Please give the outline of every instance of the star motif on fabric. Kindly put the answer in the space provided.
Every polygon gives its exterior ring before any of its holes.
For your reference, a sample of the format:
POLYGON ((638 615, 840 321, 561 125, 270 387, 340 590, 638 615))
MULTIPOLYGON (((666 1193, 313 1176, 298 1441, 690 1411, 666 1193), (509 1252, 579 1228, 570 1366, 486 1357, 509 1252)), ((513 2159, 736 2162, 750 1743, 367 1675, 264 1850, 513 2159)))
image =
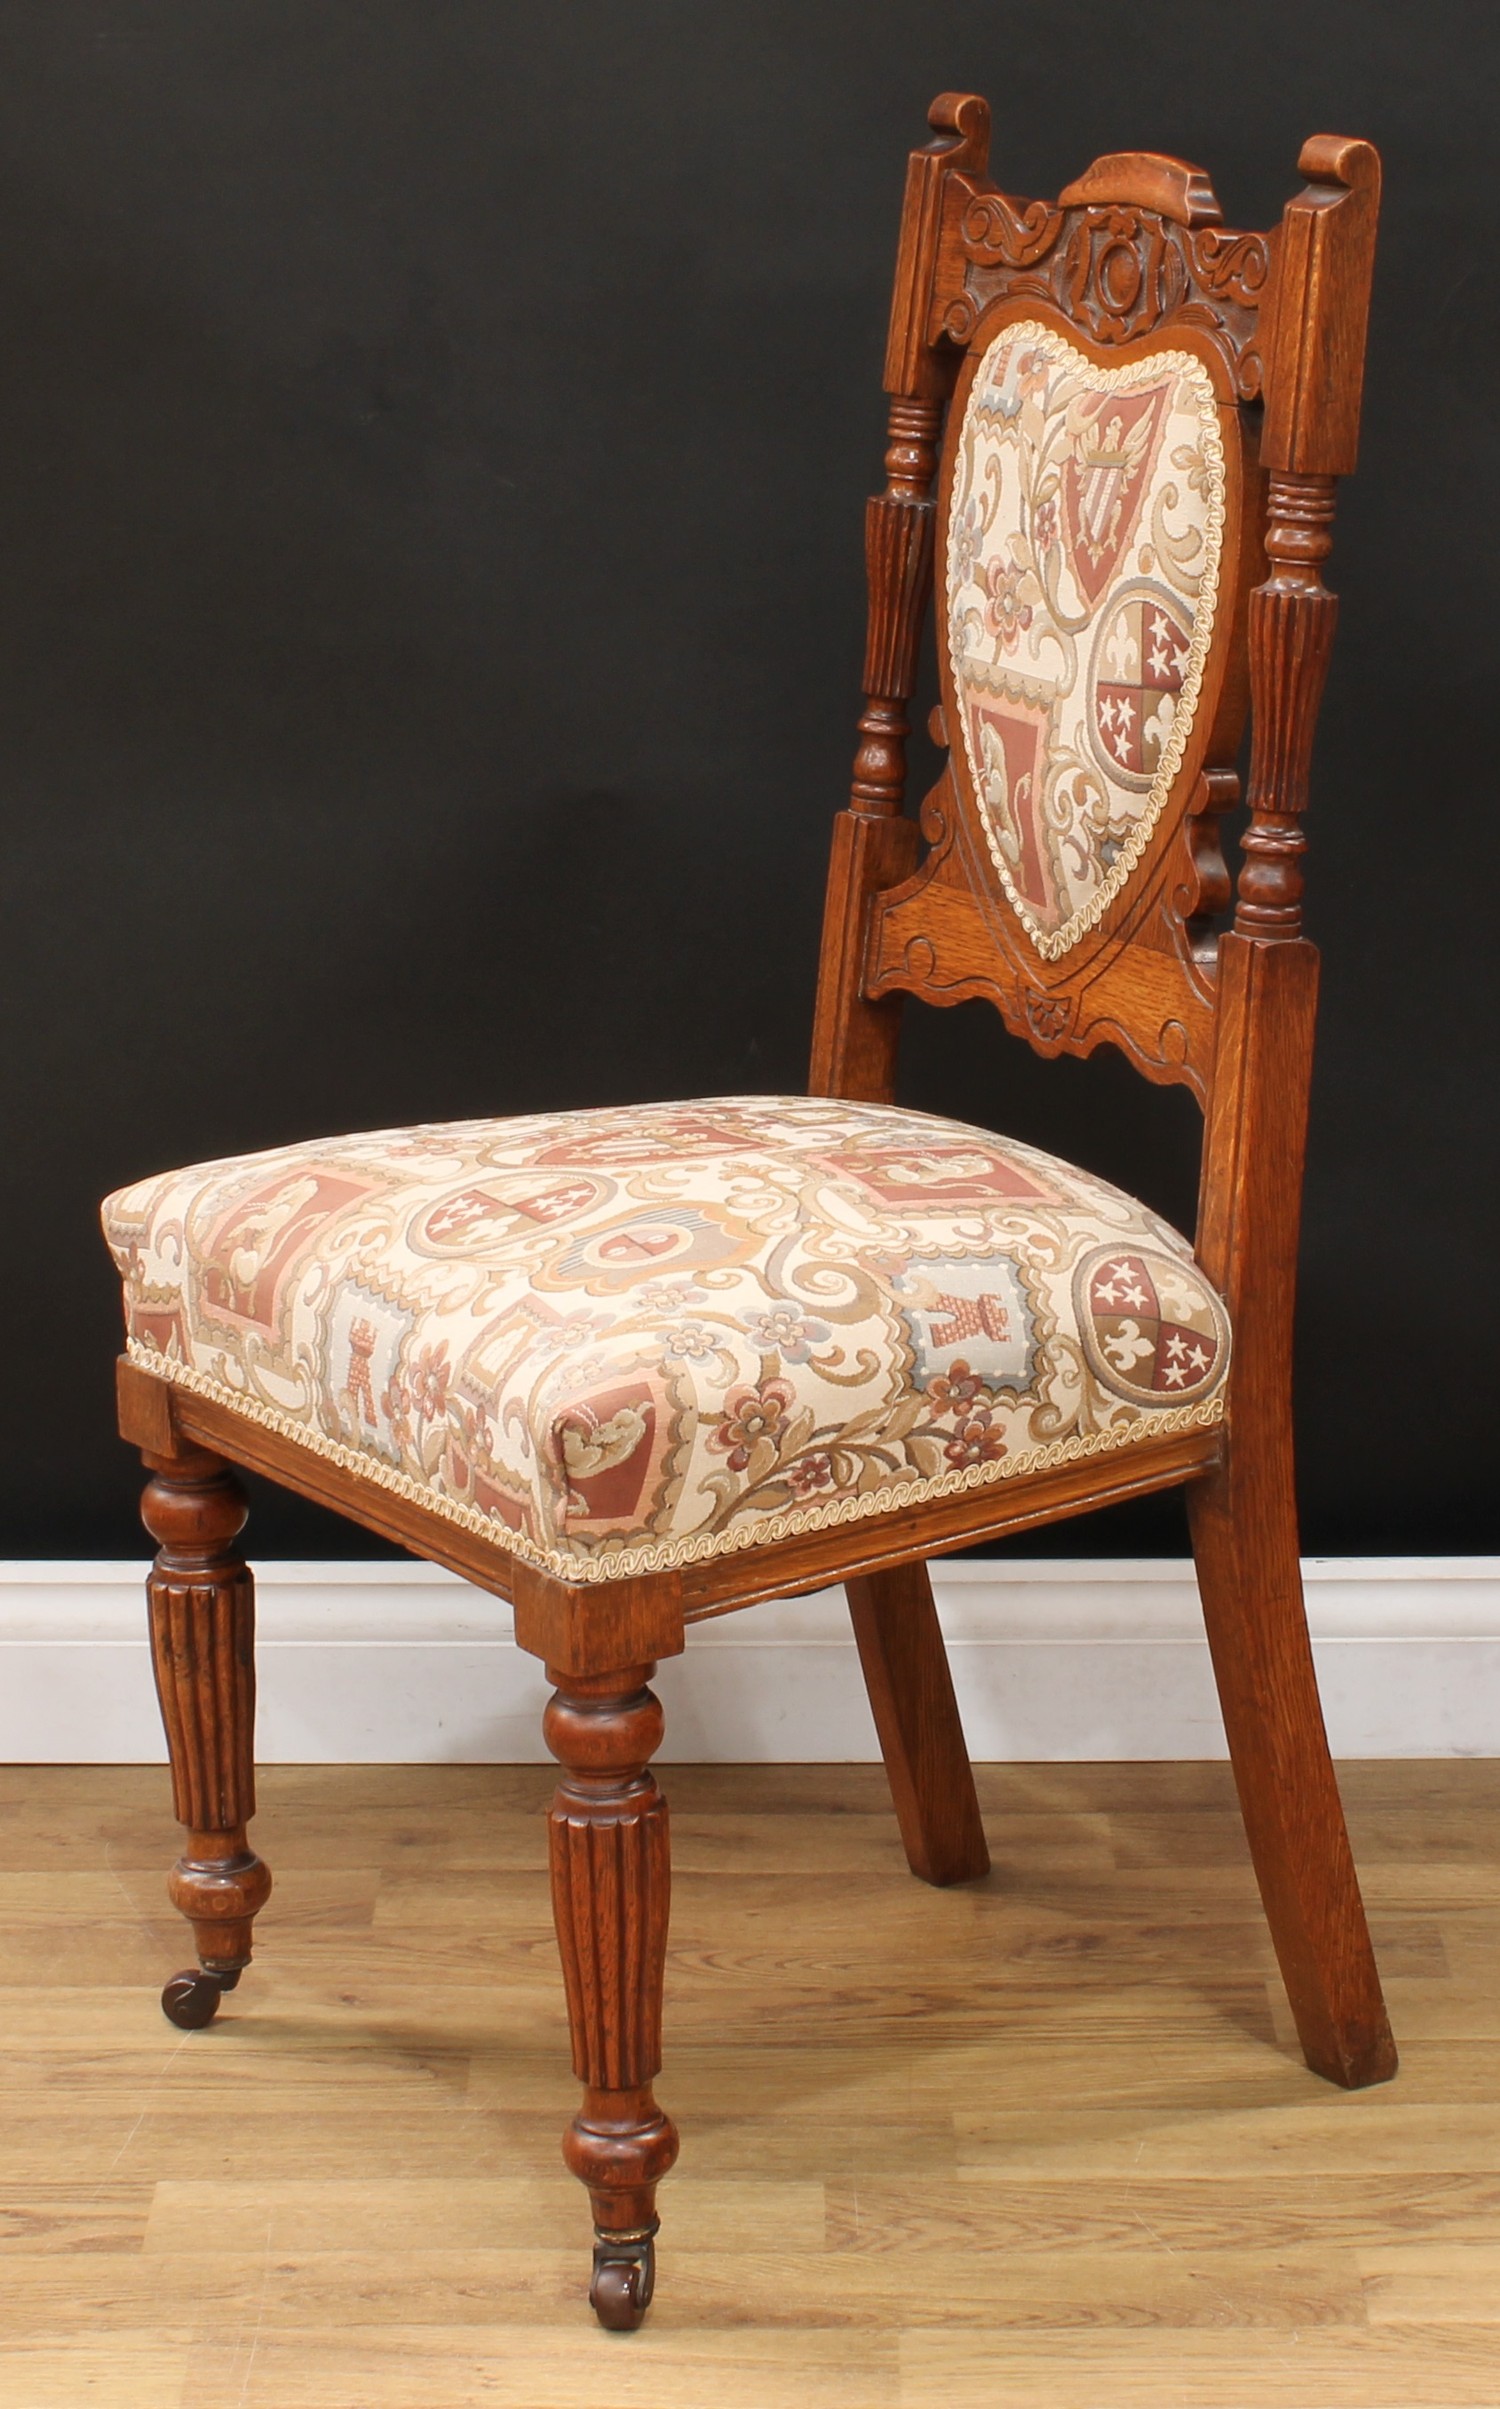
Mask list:
POLYGON ((471 1194, 452 1199, 433 1213, 428 1226, 432 1237, 457 1235, 494 1214, 497 1208, 493 1199, 471 1194))
POLYGON ((1094 1302, 1107 1306, 1129 1306, 1139 1310, 1147 1304, 1149 1298, 1128 1260, 1105 1266, 1104 1271, 1095 1278, 1094 1302))
POLYGON ((1202 1377, 1208 1369, 1212 1359, 1201 1342, 1189 1343, 1187 1335, 1174 1331, 1167 1339, 1165 1353, 1164 1384, 1169 1387, 1182 1387, 1202 1377))

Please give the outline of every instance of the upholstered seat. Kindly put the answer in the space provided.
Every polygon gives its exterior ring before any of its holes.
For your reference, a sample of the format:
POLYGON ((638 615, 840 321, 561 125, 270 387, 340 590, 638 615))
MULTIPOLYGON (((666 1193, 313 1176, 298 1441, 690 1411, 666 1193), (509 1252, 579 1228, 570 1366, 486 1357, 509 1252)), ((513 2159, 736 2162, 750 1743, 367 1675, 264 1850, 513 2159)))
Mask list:
POLYGON ((1048 1154, 954 1122, 878 1105, 771 1096, 420 1127, 306 1143, 162 1174, 111 1196, 104 1226, 126 1282, 129 1347, 137 1361, 575 1581, 664 1568, 1016 1476, 1219 1419, 1229 1356, 1227 1318, 1184 1238, 1135 1199, 1048 1154))

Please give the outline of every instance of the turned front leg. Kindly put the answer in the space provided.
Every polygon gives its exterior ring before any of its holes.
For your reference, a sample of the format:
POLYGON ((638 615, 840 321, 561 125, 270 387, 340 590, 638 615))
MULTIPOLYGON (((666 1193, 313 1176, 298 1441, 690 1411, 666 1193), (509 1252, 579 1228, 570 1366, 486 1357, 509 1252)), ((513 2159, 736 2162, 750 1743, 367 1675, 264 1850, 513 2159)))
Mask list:
POLYGON ((545 1741, 564 1771, 551 1808, 549 1834, 553 1904, 571 2025, 574 2070, 585 2087, 583 2103, 563 2142, 565 2162, 590 2190, 596 2235, 591 2302, 603 2325, 626 2330, 639 2325, 652 2295, 656 2185, 678 2156, 677 2131, 655 2101, 651 2084, 658 2071, 670 1879, 667 1805, 648 1767, 664 1731, 661 1705, 647 1685, 655 1665, 646 1664, 598 1678, 548 1671, 557 1687, 544 1716, 545 1741))
POLYGON ((186 1846, 168 1879, 168 1896, 193 1927, 199 1966, 168 1981, 161 2004, 171 2020, 185 2027, 204 2026, 251 1957, 252 1920, 270 1893, 271 1875, 249 1846, 246 1829, 254 1811, 254 1579, 234 1544, 247 1518, 245 1494, 229 1466, 206 1450, 186 1449, 174 1457, 145 1456, 153 1476, 143 1498, 142 1518, 160 1547, 147 1583, 153 1665, 168 1745, 177 1818, 186 1830, 186 1846))

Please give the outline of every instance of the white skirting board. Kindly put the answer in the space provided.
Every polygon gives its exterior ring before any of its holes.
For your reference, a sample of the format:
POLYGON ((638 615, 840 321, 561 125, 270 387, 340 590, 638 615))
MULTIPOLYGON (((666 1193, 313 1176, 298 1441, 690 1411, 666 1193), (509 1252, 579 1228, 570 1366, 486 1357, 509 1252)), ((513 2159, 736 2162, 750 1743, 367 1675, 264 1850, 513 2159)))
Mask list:
MULTIPOLYGON (((454 1577, 420 1563, 270 1563, 258 1566, 259 1756, 263 1762, 544 1762, 538 1727, 547 1689, 539 1664, 515 1648, 507 1607, 454 1577)), ((980 1761, 1193 1759, 1223 1756, 1224 1745, 1191 1564, 1185 1561, 959 1561, 935 1564, 934 1581, 971 1754, 980 1761)), ((1500 1755, 1500 1558, 1309 1559, 1305 1567, 1309 1611, 1333 1748, 1344 1757, 1500 1755)), ((164 1754, 145 1639, 141 1563, 0 1563, 0 1762, 158 1762, 164 1754)), ((841 1593, 834 1591, 716 1619, 690 1630, 687 1652, 658 1671, 668 1728, 662 1761, 866 1761, 879 1756, 841 1593)))

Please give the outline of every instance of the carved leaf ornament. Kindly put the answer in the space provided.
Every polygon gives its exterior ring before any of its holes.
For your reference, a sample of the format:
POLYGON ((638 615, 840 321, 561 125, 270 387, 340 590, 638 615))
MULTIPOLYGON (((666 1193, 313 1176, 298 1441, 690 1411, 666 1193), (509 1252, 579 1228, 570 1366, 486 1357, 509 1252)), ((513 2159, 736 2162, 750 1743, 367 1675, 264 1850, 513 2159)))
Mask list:
MULTIPOLYGON (((1000 883, 1040 955, 1057 961, 1098 923, 1146 851, 1186 756, 1218 610, 1225 513, 1225 462, 1211 374, 1195 352, 1168 348, 1117 366, 1099 366, 1053 327, 1025 319, 1002 327, 978 363, 953 449, 946 560, 947 634, 957 734, 971 803, 1000 883)), ((1117 297, 1128 307, 1122 266, 1117 297)))
POLYGON ((966 345, 983 310, 999 297, 1046 300, 1102 343, 1115 344, 1149 333, 1166 319, 1205 327, 1226 353, 1242 400, 1255 399, 1262 387, 1259 311, 1270 273, 1270 248, 1265 235, 1230 231, 1217 223, 1218 206, 1206 187, 1195 195, 1194 212, 1216 221, 1175 224, 1151 210, 1118 205, 1070 209, 1037 201, 1023 203, 995 190, 973 195, 962 219, 961 245, 968 268, 964 292, 947 304, 940 330, 955 344, 966 345))

